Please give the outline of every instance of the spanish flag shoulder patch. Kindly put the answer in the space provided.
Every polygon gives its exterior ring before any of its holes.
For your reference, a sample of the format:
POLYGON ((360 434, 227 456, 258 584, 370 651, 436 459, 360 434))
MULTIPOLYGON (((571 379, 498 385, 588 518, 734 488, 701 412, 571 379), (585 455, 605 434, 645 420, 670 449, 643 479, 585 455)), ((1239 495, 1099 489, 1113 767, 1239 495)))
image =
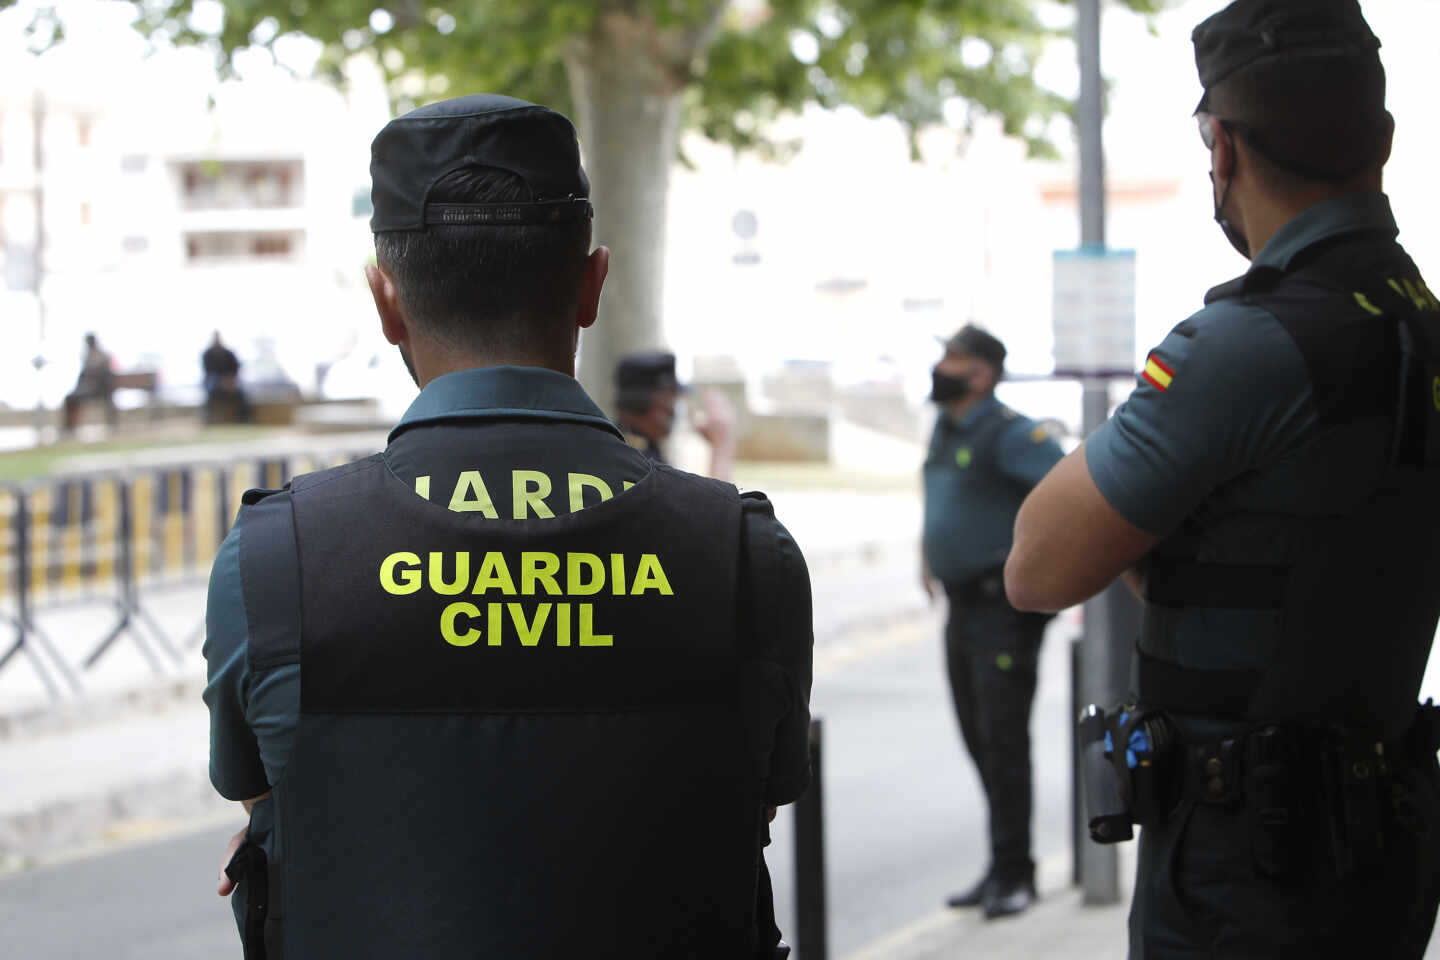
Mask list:
POLYGON ((1167 391, 1170 387, 1175 375, 1174 370, 1152 353, 1148 358, 1141 375, 1144 380, 1161 392, 1167 391))

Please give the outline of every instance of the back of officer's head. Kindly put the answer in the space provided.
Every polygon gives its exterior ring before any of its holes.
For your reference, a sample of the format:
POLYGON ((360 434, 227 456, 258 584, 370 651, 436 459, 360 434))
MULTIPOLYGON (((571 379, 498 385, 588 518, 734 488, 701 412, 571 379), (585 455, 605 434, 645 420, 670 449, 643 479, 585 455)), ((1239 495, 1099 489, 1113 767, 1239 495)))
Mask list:
POLYGON ((1368 27, 1355 0, 1239 0, 1198 26, 1195 33, 1197 60, 1206 92, 1198 111, 1218 118, 1248 147, 1261 175, 1277 187, 1343 183, 1378 171, 1388 159, 1393 124, 1385 106, 1386 76, 1379 55, 1379 41, 1368 27))
POLYGON ((390 279, 408 328, 453 351, 508 356, 541 354, 573 340, 589 250, 593 212, 574 127, 565 117, 540 105, 497 95, 472 95, 426 105, 389 122, 371 144, 372 220, 378 266, 390 279))
MULTIPOLYGON (((423 232, 383 232, 375 234, 377 262, 391 276, 408 318, 430 334, 456 346, 483 352, 510 353, 570 335, 582 276, 591 242, 591 221, 587 220, 533 225, 430 224, 423 232)), ((468 166, 444 175, 428 192, 429 203, 480 204, 527 203, 538 199, 525 181, 511 172, 491 167, 468 166)))
POLYGON ((1381 168, 1389 156, 1390 120, 1385 108, 1385 72, 1377 59, 1331 54, 1266 61, 1241 69, 1216 86, 1209 98, 1212 113, 1228 123, 1259 161, 1261 170, 1278 184, 1312 181, 1339 183, 1381 168))

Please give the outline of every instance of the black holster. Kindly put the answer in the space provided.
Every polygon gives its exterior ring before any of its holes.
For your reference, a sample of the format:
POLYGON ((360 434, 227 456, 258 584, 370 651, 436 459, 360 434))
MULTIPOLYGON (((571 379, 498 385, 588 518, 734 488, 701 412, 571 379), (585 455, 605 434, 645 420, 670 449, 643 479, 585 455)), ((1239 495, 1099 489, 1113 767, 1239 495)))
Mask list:
POLYGON ((266 855, 257 842, 247 839, 238 849, 225 868, 226 876, 237 885, 232 895, 232 906, 243 947, 243 960, 268 960, 265 939, 266 921, 269 909, 269 867, 266 855))

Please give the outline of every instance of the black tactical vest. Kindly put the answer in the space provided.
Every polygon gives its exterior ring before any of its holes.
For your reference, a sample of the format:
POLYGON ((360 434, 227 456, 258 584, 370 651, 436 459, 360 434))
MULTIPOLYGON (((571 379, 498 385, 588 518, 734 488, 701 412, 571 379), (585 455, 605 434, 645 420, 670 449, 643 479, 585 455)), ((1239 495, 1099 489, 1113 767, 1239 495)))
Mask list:
POLYGON ((1207 303, 1234 297, 1269 311, 1292 337, 1309 369, 1320 424, 1300 447, 1231 481, 1155 549, 1146 565, 1147 610, 1136 662, 1139 700, 1175 711, 1239 719, 1338 724, 1381 738, 1395 737, 1409 726, 1440 611, 1440 306, 1403 250, 1388 237, 1351 235, 1305 252, 1287 271, 1258 269, 1209 293, 1207 303))
MULTIPOLYGON (((455 958, 694 957, 736 959, 754 957, 763 786, 740 719, 740 675, 745 652, 738 621, 741 505, 733 487, 659 467, 633 489, 600 505, 550 519, 498 520, 454 512, 418 497, 377 458, 295 480, 292 497, 300 576, 302 710, 295 747, 275 794, 275 824, 270 843, 268 960, 376 957, 455 958)), ((274 639, 252 634, 253 657, 274 639)), ((247 597, 264 591, 247 581, 247 597)))

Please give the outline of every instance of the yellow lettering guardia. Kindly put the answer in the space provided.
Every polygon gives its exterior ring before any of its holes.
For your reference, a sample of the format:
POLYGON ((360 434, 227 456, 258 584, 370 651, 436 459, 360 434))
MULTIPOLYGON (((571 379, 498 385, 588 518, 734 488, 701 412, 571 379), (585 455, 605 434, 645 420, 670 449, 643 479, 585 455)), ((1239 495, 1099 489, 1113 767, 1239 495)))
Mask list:
POLYGON ((566 558, 566 584, 568 594, 574 596, 591 596, 601 592, 605 582, 605 569, 603 561, 597 555, 586 553, 569 553, 566 558), (586 580, 586 570, 590 579, 586 580))
POLYGON ((469 585, 469 552, 460 552, 455 555, 455 579, 447 583, 444 577, 444 553, 432 551, 429 555, 429 583, 432 590, 440 595, 453 596, 463 593, 469 585))
POLYGON ((480 512, 488 519, 500 519, 491 497, 479 472, 474 470, 462 472, 458 479, 451 498, 449 509, 455 512, 480 512))
MULTIPOLYGON (((448 644, 458 647, 469 647, 476 643, 482 635, 480 629, 472 628, 462 634, 457 632, 456 618, 463 616, 478 620, 481 611, 476 605, 466 602, 456 602, 447 606, 442 613, 440 626, 442 635, 448 644)), ((498 645, 499 639, 496 637, 491 639, 491 645, 498 645)))
POLYGON ((514 520, 526 520, 532 508, 535 516, 541 519, 549 519, 554 517, 554 513, 543 501, 552 493, 552 482, 544 472, 515 470, 512 474, 512 499, 514 520))
POLYGON ((662 596, 673 596, 674 592, 656 554, 643 554, 640 559, 631 591, 631 595, 641 595, 647 590, 656 588, 662 596))
POLYGON ((1384 311, 1380 308, 1376 307, 1362 292, 1355 292, 1354 297, 1358 305, 1368 313, 1374 316, 1378 316, 1383 315, 1384 311))
POLYGON ((535 596, 537 584, 542 585, 548 595, 556 596, 562 593, 555 576, 560 568, 560 561, 558 556, 552 553, 536 552, 523 552, 521 559, 522 572, 521 576, 522 594, 526 596, 535 596))
POLYGON ((478 573, 472 590, 472 594, 483 594, 493 588, 508 596, 516 595, 515 585, 507 566, 503 554, 496 552, 487 552, 478 573))
POLYGON ((571 473, 568 478, 570 508, 571 512, 578 512, 584 508, 584 491, 588 488, 598 491, 600 501, 604 502, 612 499, 613 493, 609 485, 599 478, 590 475, 571 473))
POLYGON ((386 592, 398 597, 415 593, 421 589, 422 579, 419 555, 407 552, 391 553, 382 563, 379 574, 381 585, 386 592), (402 564, 414 569, 401 570, 398 580, 396 574, 396 568, 402 564))

